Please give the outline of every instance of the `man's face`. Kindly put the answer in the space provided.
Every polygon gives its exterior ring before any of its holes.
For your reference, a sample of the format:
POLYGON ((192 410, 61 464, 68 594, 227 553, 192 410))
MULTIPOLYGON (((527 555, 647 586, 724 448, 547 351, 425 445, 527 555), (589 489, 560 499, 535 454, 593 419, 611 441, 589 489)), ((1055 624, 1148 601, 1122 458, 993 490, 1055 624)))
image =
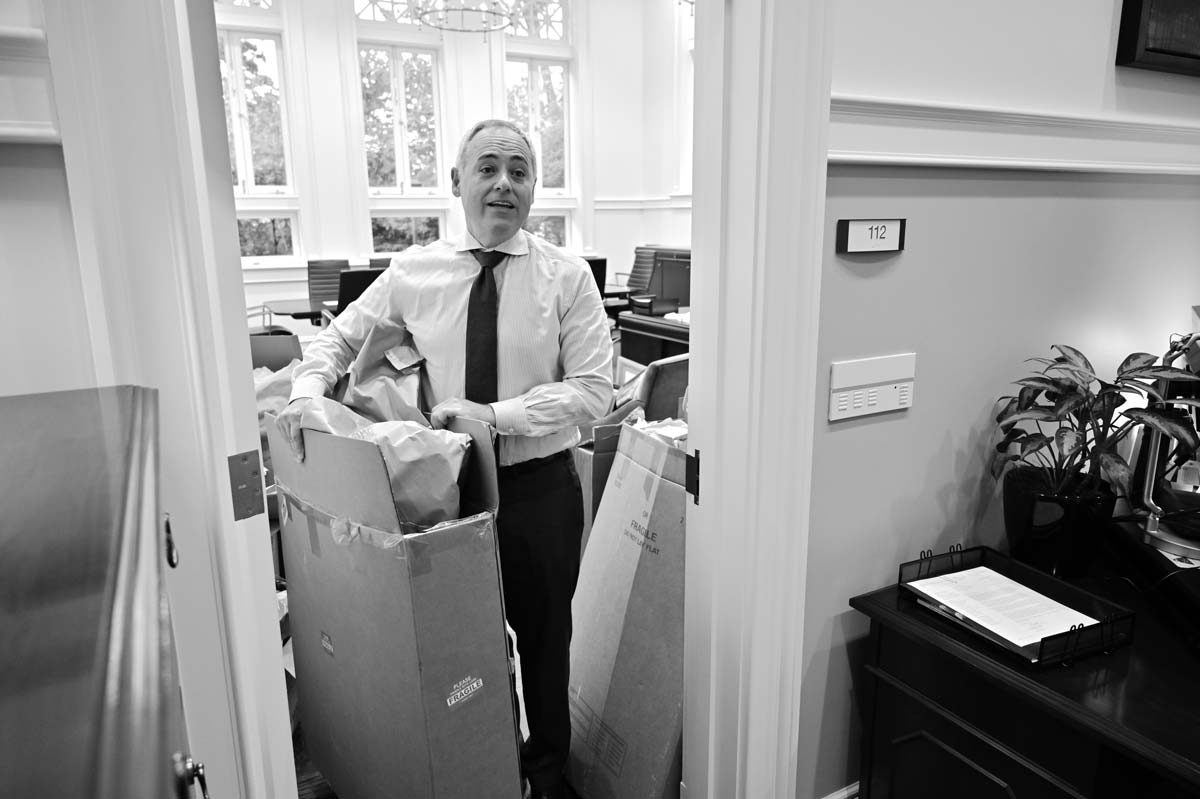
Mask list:
POLYGON ((493 247, 513 236, 526 221, 533 201, 535 178, 532 168, 532 155, 522 137, 503 126, 482 129, 467 145, 461 169, 457 166, 452 169, 452 194, 461 198, 469 232, 485 247, 493 247))

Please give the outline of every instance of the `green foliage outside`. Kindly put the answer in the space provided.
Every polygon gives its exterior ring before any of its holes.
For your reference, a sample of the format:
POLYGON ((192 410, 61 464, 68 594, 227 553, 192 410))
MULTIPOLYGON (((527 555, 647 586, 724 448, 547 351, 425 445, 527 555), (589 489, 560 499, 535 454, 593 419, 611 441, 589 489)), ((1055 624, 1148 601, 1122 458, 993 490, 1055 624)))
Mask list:
POLYGON ((440 225, 438 217, 372 217, 373 252, 400 252, 414 244, 423 245, 436 241, 440 236, 440 225))
POLYGON ((239 243, 242 256, 268 256, 293 254, 291 220, 287 218, 244 218, 238 220, 239 243))
POLYGON ((523 228, 559 247, 566 246, 565 217, 561 215, 553 216, 529 216, 523 228))
POLYGON ((278 81, 278 55, 276 42, 271 39, 259 39, 246 37, 241 39, 243 90, 252 151, 251 156, 255 186, 282 186, 287 184, 287 177, 283 143, 282 114, 278 81))

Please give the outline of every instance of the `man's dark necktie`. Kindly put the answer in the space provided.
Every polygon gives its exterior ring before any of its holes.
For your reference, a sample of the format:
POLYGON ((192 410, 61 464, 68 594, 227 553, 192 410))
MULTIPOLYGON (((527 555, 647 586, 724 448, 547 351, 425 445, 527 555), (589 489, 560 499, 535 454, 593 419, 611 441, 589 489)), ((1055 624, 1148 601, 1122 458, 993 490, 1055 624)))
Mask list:
POLYGON ((504 252, 475 250, 470 251, 481 266, 480 273, 472 285, 468 306, 466 338, 465 383, 465 399, 487 405, 498 400, 497 377, 497 355, 498 349, 497 326, 499 299, 494 269, 506 256, 504 252))

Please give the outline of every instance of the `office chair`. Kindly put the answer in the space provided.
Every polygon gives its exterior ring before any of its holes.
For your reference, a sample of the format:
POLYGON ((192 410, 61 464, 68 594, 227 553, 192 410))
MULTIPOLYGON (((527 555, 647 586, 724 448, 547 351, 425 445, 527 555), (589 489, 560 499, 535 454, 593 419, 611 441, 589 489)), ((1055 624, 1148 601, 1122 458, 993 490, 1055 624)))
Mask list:
POLYGON ((631 271, 614 273, 618 276, 626 277, 625 285, 631 294, 642 293, 646 291, 652 277, 655 260, 655 252, 657 248, 651 245, 635 246, 635 257, 631 271))
POLYGON ((319 302, 336 301, 338 293, 339 273, 350 268, 348 259, 324 259, 307 261, 309 301, 313 303, 319 302))
POLYGON ((322 326, 327 325, 350 304, 359 298, 369 285, 384 272, 386 268, 367 268, 365 269, 352 269, 341 272, 338 276, 338 288, 336 308, 332 310, 326 309, 321 310, 322 320, 322 326))
POLYGON ((375 257, 369 258, 369 268, 387 268, 390 264, 393 256, 389 255, 387 256, 375 257))

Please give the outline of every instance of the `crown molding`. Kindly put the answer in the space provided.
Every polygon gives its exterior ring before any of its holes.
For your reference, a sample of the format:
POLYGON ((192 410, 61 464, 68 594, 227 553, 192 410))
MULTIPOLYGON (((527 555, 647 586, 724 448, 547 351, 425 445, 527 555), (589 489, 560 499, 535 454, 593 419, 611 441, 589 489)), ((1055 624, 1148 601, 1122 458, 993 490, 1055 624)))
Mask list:
POLYGON ((851 95, 834 95, 831 100, 829 163, 1020 169, 1081 172, 1200 175, 1200 126, 1156 118, 1108 117, 1040 113, 994 107, 959 105, 851 95))

